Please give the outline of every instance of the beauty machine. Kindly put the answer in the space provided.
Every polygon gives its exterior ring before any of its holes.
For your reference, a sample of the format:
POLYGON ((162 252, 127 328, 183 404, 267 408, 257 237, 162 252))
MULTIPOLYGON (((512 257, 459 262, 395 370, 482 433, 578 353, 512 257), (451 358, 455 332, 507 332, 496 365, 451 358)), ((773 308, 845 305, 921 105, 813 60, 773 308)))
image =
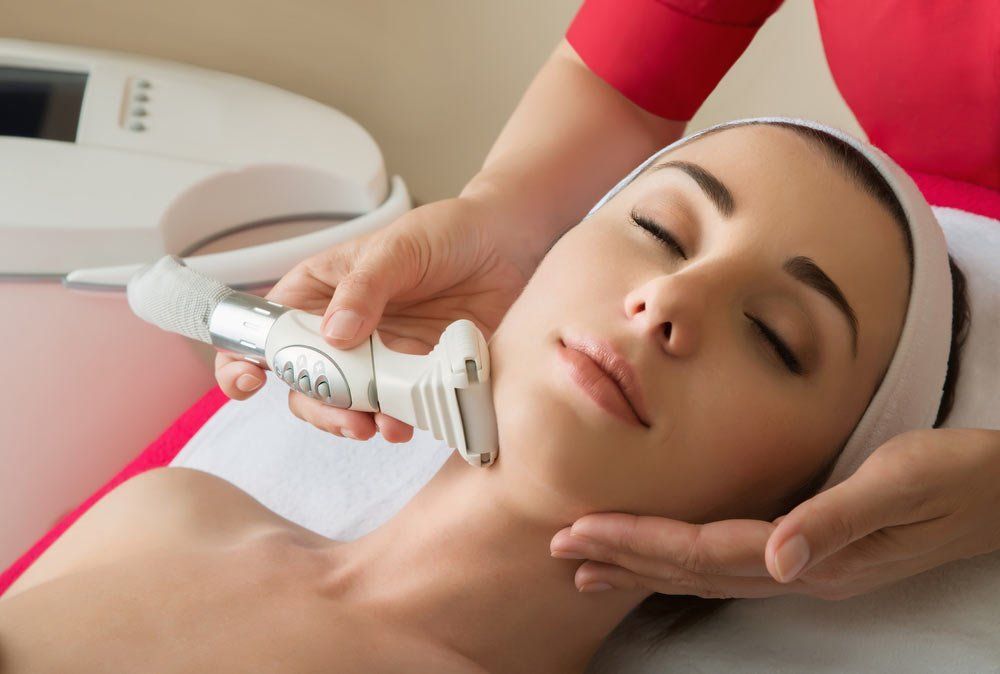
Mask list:
POLYGON ((167 255, 154 265, 140 270, 128 283, 128 303, 139 317, 162 328, 242 356, 245 360, 274 371, 290 388, 330 406, 368 412, 382 412, 427 431, 454 448, 473 466, 489 466, 496 457, 499 442, 490 384, 490 362, 487 344, 479 329, 469 320, 458 320, 447 327, 431 353, 422 356, 395 352, 386 347, 376 331, 369 339, 351 350, 338 350, 327 343, 321 333, 321 316, 290 308, 253 295, 234 291, 213 279, 185 267, 179 258, 167 255))
MULTIPOLYGON (((261 295, 298 262, 318 252, 391 223, 412 207, 403 179, 388 175, 378 145, 360 124, 326 105, 248 78, 135 55, 0 38, 0 326, 8 371, 15 375, 0 393, 0 567, 117 471, 216 383, 210 366, 213 350, 136 320, 126 301, 125 284, 137 270, 169 254, 182 257, 187 268, 252 296, 261 295)), ((352 402, 366 401, 367 394, 351 390, 352 402)))

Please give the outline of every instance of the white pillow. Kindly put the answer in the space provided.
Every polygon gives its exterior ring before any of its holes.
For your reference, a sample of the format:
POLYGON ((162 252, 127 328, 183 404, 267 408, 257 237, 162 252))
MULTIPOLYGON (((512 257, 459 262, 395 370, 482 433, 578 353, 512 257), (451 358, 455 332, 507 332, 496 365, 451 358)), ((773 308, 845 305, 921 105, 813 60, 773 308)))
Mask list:
MULTIPOLYGON (((649 654, 635 643, 602 649, 588 671, 596 673, 665 672, 865 672, 869 671, 948 672, 1000 671, 1000 552, 945 565, 877 592, 834 603, 797 596, 735 601, 690 630, 669 638, 649 654)), ((971 308, 971 325, 963 355, 954 408, 944 426, 1000 429, 1000 222, 953 209, 935 208, 954 259, 966 275, 971 308)))

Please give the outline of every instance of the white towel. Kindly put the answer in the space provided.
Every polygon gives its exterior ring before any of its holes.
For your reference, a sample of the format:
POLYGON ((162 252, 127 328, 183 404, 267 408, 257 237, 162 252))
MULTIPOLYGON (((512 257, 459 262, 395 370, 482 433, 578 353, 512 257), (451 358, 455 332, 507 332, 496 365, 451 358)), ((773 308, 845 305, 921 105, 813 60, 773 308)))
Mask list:
MULTIPOLYGON (((598 672, 728 671, 777 672, 843 672, 847 671, 968 672, 1000 671, 1000 553, 945 566, 876 593, 837 603, 794 597, 736 602, 680 638, 669 641, 648 661, 635 649, 600 654, 593 667, 598 672)), ((386 444, 380 436, 363 443, 331 436, 294 417, 287 409, 287 388, 273 380, 254 396, 245 402, 227 402, 191 439, 172 463, 213 473, 244 489, 275 512, 321 534, 340 540, 351 540, 375 528, 399 510, 447 458, 450 449, 421 430, 405 445, 386 444)), ((1000 428, 1000 222, 950 209, 935 209, 955 258, 967 275, 972 306, 972 322, 949 426, 1000 428)))
POLYGON ((365 442, 334 436, 296 418, 287 408, 288 387, 269 371, 266 386, 244 402, 227 401, 196 433, 170 464, 199 469, 216 475, 243 489, 276 513, 318 533, 337 540, 354 540, 388 520, 433 476, 452 450, 426 431, 416 430, 410 443, 391 444, 378 435, 365 442))

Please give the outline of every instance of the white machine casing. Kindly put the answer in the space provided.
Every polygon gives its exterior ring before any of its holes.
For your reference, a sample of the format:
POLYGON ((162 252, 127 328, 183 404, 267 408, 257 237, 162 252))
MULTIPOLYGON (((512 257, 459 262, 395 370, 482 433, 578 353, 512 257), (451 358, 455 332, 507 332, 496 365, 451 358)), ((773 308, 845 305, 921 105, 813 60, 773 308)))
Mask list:
POLYGON ((5 352, 18 384, 0 388, 0 566, 4 566, 64 514, 125 465, 215 383, 210 364, 213 350, 153 327, 132 315, 125 300, 124 285, 136 269, 166 254, 180 255, 188 266, 247 292, 263 294, 295 264, 319 251, 389 224, 411 207, 402 179, 388 179, 380 150, 369 134, 353 120, 324 104, 246 78, 150 58, 73 47, 0 39, 0 83, 7 72, 86 75, 74 140, 0 135, 0 306, 5 352))

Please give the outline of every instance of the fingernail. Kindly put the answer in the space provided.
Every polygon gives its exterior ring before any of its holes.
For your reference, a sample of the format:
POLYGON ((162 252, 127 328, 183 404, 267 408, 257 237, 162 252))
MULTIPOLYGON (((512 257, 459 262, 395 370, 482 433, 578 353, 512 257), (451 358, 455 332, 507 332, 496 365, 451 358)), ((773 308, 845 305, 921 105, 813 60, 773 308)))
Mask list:
POLYGON ((613 589, 610 584, 603 582, 593 582, 582 585, 579 589, 580 592, 596 592, 605 591, 613 589))
POLYGON ((779 582, 787 582, 793 580, 809 561, 810 553, 808 543, 804 537, 800 534, 794 536, 779 547, 775 553, 775 562, 779 582))
POLYGON ((551 557, 566 559, 586 559, 585 555, 570 549, 559 548, 555 548, 550 551, 551 557))
POLYGON ((360 328, 363 321, 363 317, 353 310, 347 309, 341 309, 332 314, 327 322, 324 334, 328 337, 338 339, 350 339, 354 337, 360 328))
POLYGON ((570 536, 577 538, 595 541, 599 541, 603 539, 602 534, 605 533, 602 529, 602 525, 600 522, 596 523, 583 520, 579 520, 570 527, 570 536))
POLYGON ((236 386, 240 391, 247 392, 253 391, 260 387, 263 383, 263 381, 256 377, 249 374, 241 374, 236 381, 236 386))
POLYGON ((586 559, 582 545, 571 536, 568 529, 563 529, 556 533, 550 543, 550 553, 552 557, 567 559, 586 559))
POLYGON ((358 438, 354 433, 349 430, 343 428, 342 433, 345 437, 346 437, 353 440, 358 440, 358 438))

